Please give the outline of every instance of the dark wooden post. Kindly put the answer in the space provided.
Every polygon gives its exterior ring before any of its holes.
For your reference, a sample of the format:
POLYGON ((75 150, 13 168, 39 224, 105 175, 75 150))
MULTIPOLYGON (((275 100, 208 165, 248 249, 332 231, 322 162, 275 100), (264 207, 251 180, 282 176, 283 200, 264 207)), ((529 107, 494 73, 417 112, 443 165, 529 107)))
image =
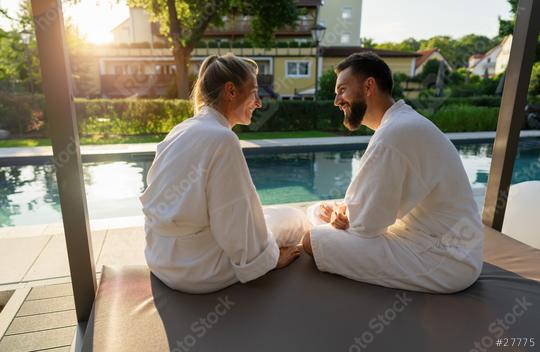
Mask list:
POLYGON ((518 147, 519 137, 524 118, 524 112, 530 79, 540 27, 540 0, 520 0, 519 2, 508 67, 507 68, 496 134, 483 214, 483 223, 501 232, 503 223, 509 189, 511 182, 514 165, 518 147))
POLYGON ((96 289, 96 282, 84 185, 80 152, 79 138, 72 93, 72 82, 68 54, 66 49, 63 16, 60 0, 32 0, 32 9, 35 25, 38 50, 43 81, 43 88, 49 125, 49 131, 52 142, 56 171, 70 270, 75 302, 77 318, 79 322, 87 321, 94 301, 96 289))

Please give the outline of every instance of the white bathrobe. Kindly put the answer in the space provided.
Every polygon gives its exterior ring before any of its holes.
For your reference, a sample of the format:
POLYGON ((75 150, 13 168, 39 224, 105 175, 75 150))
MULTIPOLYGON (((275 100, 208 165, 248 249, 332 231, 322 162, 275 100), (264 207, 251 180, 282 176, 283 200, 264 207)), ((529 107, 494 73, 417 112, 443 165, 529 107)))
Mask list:
POLYGON ((151 271, 169 287, 191 293, 204 293, 218 290, 237 282, 246 282, 260 277, 275 267, 279 256, 279 249, 274 239, 268 234, 260 202, 248 170, 238 138, 229 128, 226 118, 213 108, 205 107, 199 114, 176 126, 158 146, 155 159, 147 175, 148 187, 140 198, 145 216, 146 245, 145 256, 151 271))
MULTIPOLYGON (((448 293, 461 290, 471 285, 478 277, 482 266, 483 232, 478 208, 474 200, 471 188, 462 163, 455 147, 437 127, 402 101, 398 101, 385 113, 380 126, 373 135, 361 160, 358 174, 354 176, 345 196, 351 226, 346 231, 338 230, 327 224, 312 227, 311 240, 316 265, 322 271, 339 274, 356 280, 384 286, 418 291, 448 293)), ((307 210, 313 213, 318 211, 318 204, 307 210)))

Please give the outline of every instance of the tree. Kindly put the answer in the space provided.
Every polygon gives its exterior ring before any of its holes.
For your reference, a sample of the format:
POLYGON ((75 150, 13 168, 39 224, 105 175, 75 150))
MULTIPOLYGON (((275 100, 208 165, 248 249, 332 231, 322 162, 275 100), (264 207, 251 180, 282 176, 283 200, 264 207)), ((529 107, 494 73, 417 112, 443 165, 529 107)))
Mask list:
POLYGON ((201 40, 205 32, 210 25, 223 26, 222 16, 227 16, 233 19, 243 15, 251 17, 251 31, 248 35, 248 39, 254 46, 269 48, 274 44, 274 35, 276 30, 287 25, 294 25, 299 15, 295 0, 158 0, 128 0, 128 6, 144 8, 151 15, 151 19, 159 23, 161 32, 168 37, 171 45, 176 67, 176 82, 178 98, 188 98, 189 93, 188 78, 188 67, 192 51, 201 40))
POLYGON ((533 67, 530 85, 529 89, 529 93, 532 95, 540 95, 540 62, 536 62, 533 67))
POLYGON ((509 20, 505 20, 500 17, 499 18, 499 36, 501 39, 506 36, 512 34, 513 32, 518 5, 518 0, 507 0, 511 7, 511 17, 509 20))
MULTIPOLYGON (((31 5, 29 0, 25 0, 20 3, 19 9, 15 17, 10 17, 6 11, 0 11, 0 16, 4 16, 11 21, 11 29, 8 31, 0 29, 0 80, 6 83, 10 90, 28 89, 30 84, 35 92, 39 92, 41 85, 41 78, 34 25, 31 9, 31 5), (21 31, 27 31, 30 35, 28 45, 24 44, 21 35, 21 31), (22 83, 28 87, 22 88, 20 87, 22 83)), ((71 55, 77 54, 79 50, 89 46, 85 39, 71 22, 67 21, 65 30, 67 46, 71 55)), ((72 66, 72 72, 75 80, 82 76, 76 67, 72 66)), ((84 78, 80 78, 81 83, 85 85, 84 78)))
POLYGON ((393 50, 400 51, 415 52, 419 50, 420 48, 420 42, 413 38, 409 38, 399 43, 387 42, 376 45, 376 49, 393 50))
POLYGON ((360 42, 362 47, 367 48, 375 48, 376 46, 376 44, 372 38, 361 38, 360 42))
POLYGON ((334 70, 326 70, 321 76, 319 80, 319 89, 317 93, 317 100, 334 100, 335 96, 335 87, 337 76, 334 70))
POLYGON ((7 84, 10 89, 21 89, 23 84, 28 87, 39 88, 41 80, 38 67, 36 43, 33 34, 33 25, 29 0, 24 0, 20 5, 19 10, 15 18, 8 15, 7 11, 3 10, 0 14, 11 22, 11 29, 7 31, 5 30, 0 30, 0 80, 7 84), (20 33, 24 30, 28 31, 31 35, 28 45, 24 44, 20 33), (29 69, 31 67, 36 69, 29 69))
MULTIPOLYGON (((511 17, 509 20, 505 20, 499 17, 499 36, 501 39, 506 36, 513 34, 516 17, 518 6, 518 0, 507 0, 511 7, 511 17)), ((536 58, 535 62, 540 62, 540 33, 538 39, 538 43, 536 49, 536 58)))
POLYGON ((435 59, 431 59, 424 64, 422 71, 418 76, 422 81, 424 81, 429 78, 431 82, 429 82, 433 85, 437 76, 439 70, 439 66, 440 66, 439 60, 435 59))
POLYGON ((456 62, 453 62, 452 65, 457 68, 462 67, 467 67, 470 56, 480 53, 485 53, 494 47, 499 44, 498 38, 489 38, 485 36, 473 34, 469 34, 462 37, 457 40, 455 46, 456 54, 456 62))
POLYGON ((401 99, 405 98, 404 93, 403 85, 402 84, 410 78, 405 74, 403 73, 395 73, 393 76, 393 86, 392 95, 395 100, 401 99))

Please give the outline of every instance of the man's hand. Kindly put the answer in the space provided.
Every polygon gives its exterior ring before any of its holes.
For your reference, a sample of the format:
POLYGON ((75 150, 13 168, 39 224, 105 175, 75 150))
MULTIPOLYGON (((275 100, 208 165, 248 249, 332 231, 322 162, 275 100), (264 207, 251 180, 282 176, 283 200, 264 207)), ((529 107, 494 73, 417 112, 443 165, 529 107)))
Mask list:
POLYGON ((280 252, 278 260, 276 267, 276 269, 280 269, 286 267, 296 259, 299 257, 300 253, 300 249, 296 246, 292 246, 288 247, 284 247, 280 248, 280 252))
POLYGON ((342 203, 337 206, 337 208, 331 215, 330 223, 333 227, 337 229, 346 230, 349 226, 349 220, 346 213, 347 209, 347 205, 344 203, 342 203))
POLYGON ((319 217, 322 221, 326 223, 330 223, 332 214, 334 211, 334 205, 326 202, 322 202, 320 205, 319 212, 319 217))

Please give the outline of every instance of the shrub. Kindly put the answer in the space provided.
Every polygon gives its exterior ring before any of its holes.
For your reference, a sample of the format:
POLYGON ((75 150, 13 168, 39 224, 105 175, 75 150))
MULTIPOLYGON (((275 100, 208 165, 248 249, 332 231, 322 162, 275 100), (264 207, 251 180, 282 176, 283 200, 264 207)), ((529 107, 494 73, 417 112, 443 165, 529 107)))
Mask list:
POLYGON ((75 104, 79 128, 79 132, 84 135, 95 134, 112 134, 125 135, 148 134, 166 133, 171 130, 174 126, 193 115, 193 110, 190 101, 182 100, 148 99, 135 100, 125 99, 76 99, 75 104))
POLYGON ((335 96, 335 87, 337 76, 333 69, 332 71, 331 69, 324 72, 319 79, 319 89, 317 93, 317 99, 322 100, 333 100, 335 96))
POLYGON ((432 114, 428 111, 418 111, 428 118, 444 132, 464 132, 487 131, 496 131, 499 108, 493 107, 488 107, 461 105, 452 105, 442 107, 441 109, 432 114))
POLYGON ((536 95, 540 95, 540 62, 536 62, 533 67, 530 84, 529 89, 529 93, 532 94, 536 95))
POLYGON ((501 103, 501 97, 485 95, 483 96, 461 97, 434 97, 430 96, 425 98, 413 99, 406 99, 409 104, 417 109, 438 109, 439 107, 453 105, 467 105, 472 106, 495 107, 499 107, 501 103))
MULTIPOLYGON (((82 135, 138 135, 167 133, 177 124, 192 116, 193 112, 191 102, 186 100, 146 99, 137 100, 129 99, 75 99, 75 106, 79 130, 82 135)), ((262 109, 255 111, 252 126, 237 126, 234 131, 243 132, 255 131, 266 132, 283 132, 316 130, 349 134, 342 124, 343 114, 334 106, 332 99, 318 101, 265 101, 262 109)), ((463 132, 495 130, 500 102, 500 97, 481 96, 468 98, 430 98, 409 100, 408 103, 431 120, 445 132, 463 132)), ((15 135, 28 133, 46 135, 47 121, 44 115, 44 101, 43 96, 0 93, 0 128, 8 130, 15 135)), ((356 134, 370 134, 368 128, 361 128, 356 134)), ((530 97, 529 102, 540 103, 540 97, 530 97)))
POLYGON ((13 134, 18 134, 39 133, 44 131, 46 123, 44 112, 44 100, 42 96, 26 94, 15 94, 0 92, 0 129, 4 129, 9 131, 13 134))
POLYGON ((471 79, 471 83, 459 85, 455 85, 451 87, 451 97, 467 97, 485 95, 495 95, 501 76, 493 78, 484 78, 478 81, 474 82, 471 79))

